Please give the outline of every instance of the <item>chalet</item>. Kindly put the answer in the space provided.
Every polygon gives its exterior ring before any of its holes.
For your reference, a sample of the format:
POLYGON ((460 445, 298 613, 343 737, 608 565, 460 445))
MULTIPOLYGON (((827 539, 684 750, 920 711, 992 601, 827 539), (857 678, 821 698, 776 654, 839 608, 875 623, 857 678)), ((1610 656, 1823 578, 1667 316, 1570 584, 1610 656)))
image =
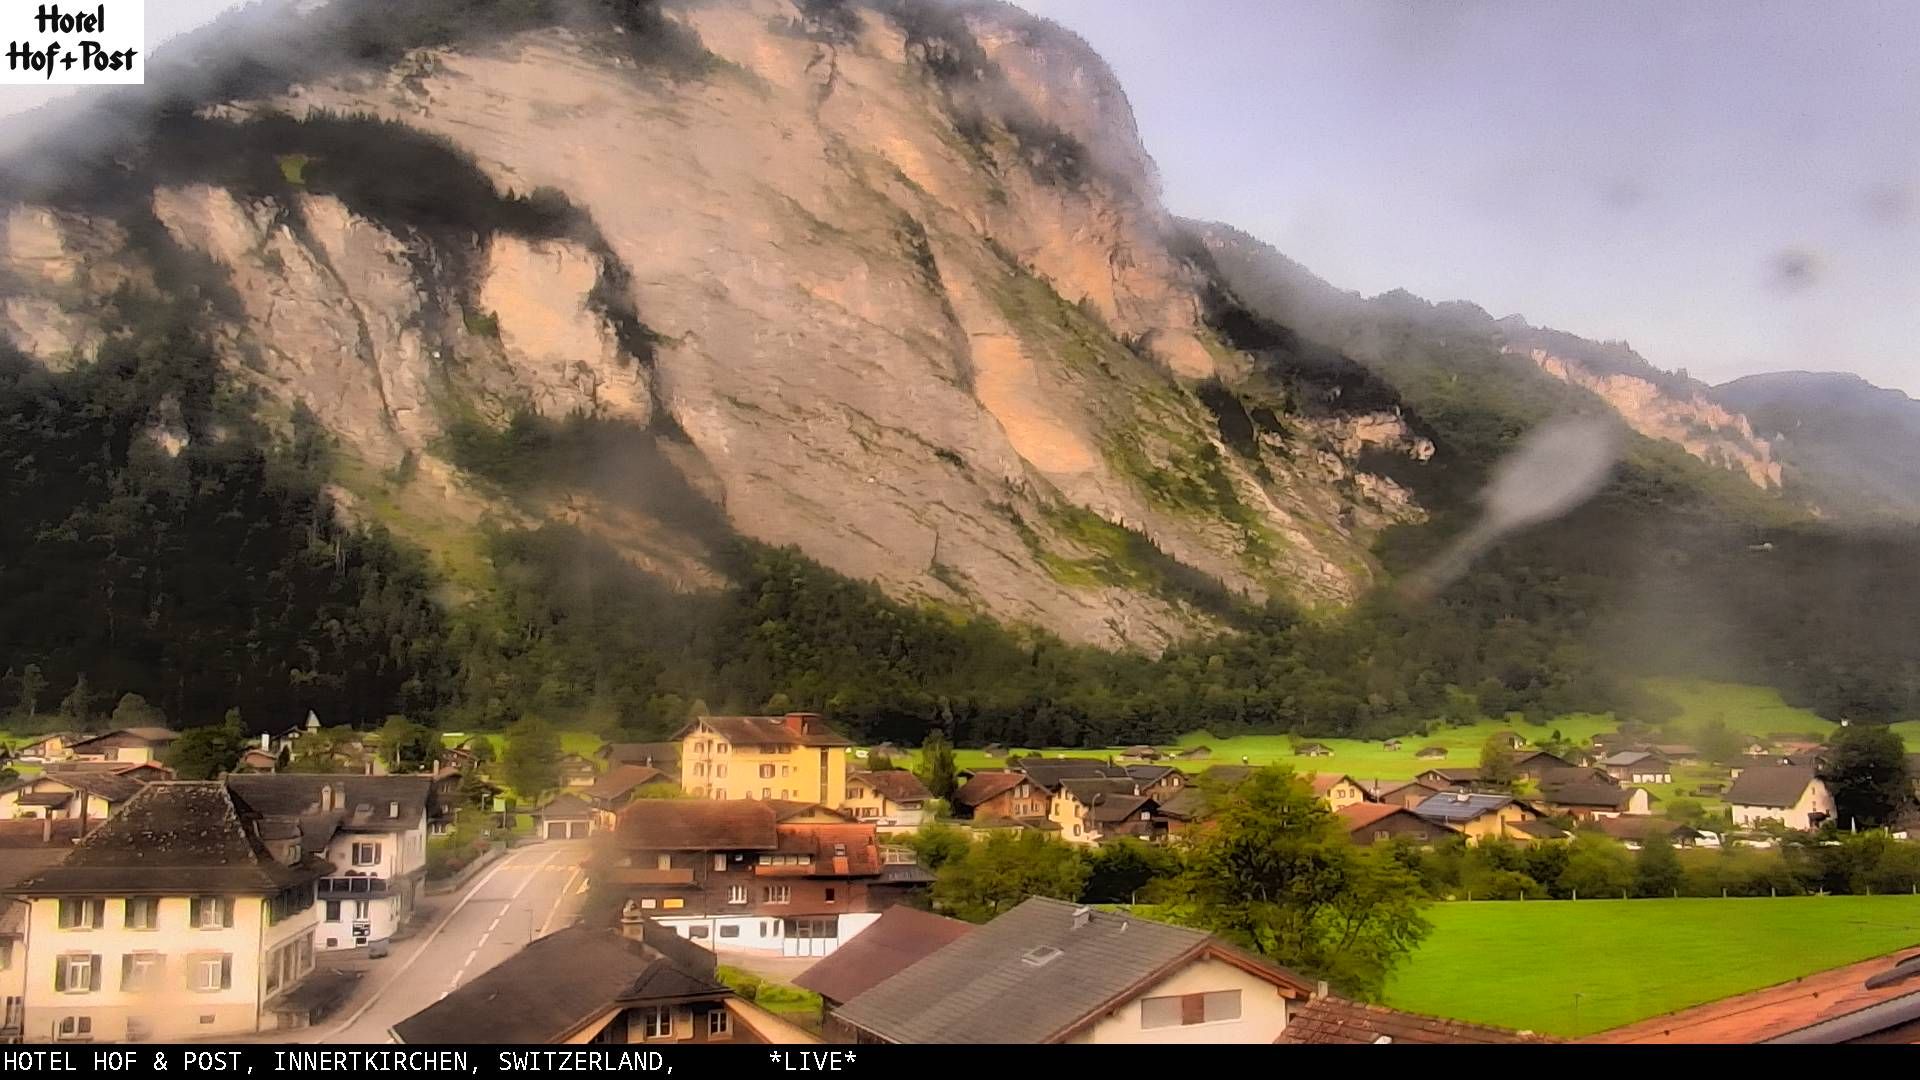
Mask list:
POLYGON ((70 748, 73 743, 89 737, 71 732, 54 732, 42 736, 19 747, 14 753, 14 757, 20 761, 34 763, 63 760, 70 755, 70 748))
POLYGON ((1177 835, 1187 831, 1210 816, 1211 801, 1207 793, 1189 785, 1158 806, 1158 816, 1164 821, 1170 834, 1177 835))
POLYGON ((73 742, 68 747, 70 758, 79 761, 96 761, 126 763, 160 762, 166 751, 178 737, 178 733, 162 727, 134 727, 112 731, 73 742))
POLYGON ((972 776, 955 793, 951 801, 955 813, 960 817, 978 820, 1015 821, 1047 818, 1050 799, 1048 792, 1021 771, 979 771, 972 776))
POLYGON ((1062 782, 1071 779, 1078 780, 1095 779, 1133 782, 1126 767, 1095 759, 1066 757, 1047 759, 1035 755, 1020 760, 1015 767, 1048 793, 1058 792, 1062 782))
POLYGON ((1516 732, 1509 730, 1502 730, 1495 733, 1491 738, 1499 743, 1503 748, 1509 751, 1520 751, 1526 744, 1526 740, 1516 732))
POLYGON ((1458 830, 1444 823, 1421 817, 1410 810, 1394 804, 1363 802, 1336 808, 1335 812, 1354 843, 1364 846, 1404 838, 1423 845, 1430 845, 1461 834, 1458 830))
POLYGON ((1437 745, 1429 745, 1416 751, 1414 757, 1420 760, 1435 760, 1447 758, 1449 751, 1445 747, 1437 745))
POLYGON ((592 836, 597 815, 594 807, 579 795, 569 792, 558 795, 534 811, 537 835, 548 840, 583 839, 592 836))
POLYGON ((1187 783, 1187 776, 1176 767, 1154 764, 1126 766, 1126 772, 1139 786, 1139 793, 1160 800, 1165 800, 1184 788, 1187 783))
POLYGON ((1346 774, 1314 773, 1306 778, 1315 795, 1335 810, 1367 801, 1367 793, 1363 786, 1346 774))
POLYGON ((258 747, 250 747, 241 754, 234 771, 241 772, 275 772, 278 766, 278 759, 274 754, 258 747))
POLYGON ((1293 752, 1296 756, 1317 757, 1332 756, 1333 750, 1318 741, 1295 745, 1293 752))
POLYGON ((625 893, 625 920, 653 919, 679 934, 719 948, 763 951, 788 956, 824 956, 871 924, 904 891, 890 885, 911 862, 887 861, 872 824, 817 805, 752 800, 644 799, 621 809, 613 835, 617 862, 604 879, 625 893))
POLYGON ((1207 768, 1201 773, 1200 780, 1208 786, 1222 790, 1228 790, 1252 777, 1259 770, 1249 765, 1215 765, 1207 768))
POLYGON ((975 929, 972 924, 903 906, 894 906, 883 913, 878 920, 831 955, 818 961, 792 980, 795 985, 820 995, 823 1038, 828 1042, 854 1042, 855 1033, 838 1022, 836 1009, 975 929))
POLYGON ((1142 745, 1136 745, 1125 749, 1120 756, 1138 761, 1152 761, 1157 760, 1163 756, 1161 752, 1152 746, 1142 745))
POLYGON ((680 744, 676 742, 646 742, 642 743, 604 743, 593 755, 606 765, 609 771, 620 765, 643 765, 650 769, 658 769, 672 779, 678 779, 680 772, 680 744))
POLYGON ((935 797, 914 773, 903 768, 873 772, 856 772, 848 775, 846 799, 840 808, 858 820, 870 821, 882 832, 912 831, 932 819, 928 807, 935 797))
POLYGON ((1540 782, 1536 805, 1550 814, 1563 814, 1578 819, 1586 819, 1627 815, 1646 815, 1651 813, 1649 793, 1641 788, 1623 787, 1609 779, 1598 777, 1584 778, 1568 776, 1558 779, 1550 777, 1540 782))
POLYGON ((123 810, 84 837, 63 860, 15 883, 8 892, 31 903, 26 935, 23 1031, 28 1041, 175 1041, 272 1031, 307 1022, 294 992, 313 970, 316 883, 332 871, 330 863, 305 853, 298 830, 266 821, 220 781, 162 781, 145 786, 123 810))
POLYGON ((1291 1009, 1312 997, 1316 984, 1195 930, 1038 897, 1028 900, 861 992, 835 1009, 836 1032, 858 1043, 1040 1044, 1053 1043, 1272 1043, 1286 1027, 1291 1009))
POLYGON ((1364 785, 1370 802, 1395 805, 1410 809, 1434 794, 1446 789, 1446 787, 1417 779, 1408 781, 1374 781, 1364 785))
POLYGON ((118 812, 148 783, 172 778, 172 771, 150 763, 85 762, 65 761, 50 763, 43 774, 10 782, 0 793, 0 819, 53 817, 103 820, 118 812))
POLYGON ((1702 758, 1702 754, 1696 746, 1690 744, 1674 743, 1654 744, 1648 748, 1664 757, 1672 764, 1697 764, 1702 758))
POLYGON ((1547 773, 1556 769, 1580 768, 1560 756, 1544 750, 1535 750, 1515 754, 1511 761, 1512 766, 1516 774, 1538 780, 1547 773))
POLYGON ((1666 784, 1672 782, 1671 764, 1665 756, 1653 751, 1636 750, 1617 752, 1601 759, 1599 766, 1612 778, 1623 783, 1644 784, 1666 784))
POLYGON ((646 765, 615 764, 592 785, 578 793, 594 811, 596 827, 604 829, 611 828, 618 810, 633 800, 641 789, 653 785, 672 785, 666 774, 658 769, 646 765))
POLYGON ((1533 806, 1510 795, 1448 791, 1432 796, 1414 808, 1414 813, 1423 819, 1453 828, 1464 834, 1473 842, 1496 838, 1525 839, 1513 835, 1513 827, 1521 823, 1535 820, 1546 816, 1533 806))
POLYGON ((1402 747, 1402 741, 1398 738, 1388 738, 1382 744, 1383 750, 1390 751, 1399 751, 1402 747))
POLYGON ((713 953, 645 920, 629 935, 576 925, 541 938, 389 1029, 394 1043, 437 1045, 519 1044, 816 1043, 812 1036, 735 995, 719 978, 713 953))
POLYGON ((1459 768, 1436 768, 1428 769, 1416 775, 1415 782, 1437 790, 1446 790, 1470 786, 1479 783, 1482 771, 1477 767, 1461 767, 1459 768))
POLYGON ((599 779, 600 771, 594 762, 579 754, 569 753, 561 756, 556 763, 557 774, 563 787, 573 789, 590 787, 599 779))
POLYGON ((228 775, 225 782, 237 798, 266 825, 296 837, 307 855, 337 868, 317 882, 318 916, 313 925, 314 945, 322 951, 351 948, 391 938, 410 924, 425 877, 426 847, 432 812, 432 779, 421 774, 384 776, 277 773, 228 775))
POLYGON ((1157 803, 1150 797, 1139 794, 1137 782, 1128 777, 1077 778, 1062 780, 1049 802, 1048 818, 1060 826, 1062 839, 1078 844, 1091 844, 1114 835, 1133 835, 1151 839, 1165 834, 1165 823, 1156 821, 1157 803))
POLYGON ((839 807, 846 801, 847 749, 852 742, 826 725, 822 717, 813 713, 790 713, 780 717, 700 717, 682 729, 676 739, 680 744, 681 785, 691 796, 721 800, 785 800, 839 807))
POLYGON ((1835 808, 1830 791, 1811 767, 1798 765, 1753 765, 1741 770, 1726 795, 1735 826, 1749 826, 1765 821, 1779 821, 1788 828, 1803 831, 1813 829, 1833 815, 1835 808))

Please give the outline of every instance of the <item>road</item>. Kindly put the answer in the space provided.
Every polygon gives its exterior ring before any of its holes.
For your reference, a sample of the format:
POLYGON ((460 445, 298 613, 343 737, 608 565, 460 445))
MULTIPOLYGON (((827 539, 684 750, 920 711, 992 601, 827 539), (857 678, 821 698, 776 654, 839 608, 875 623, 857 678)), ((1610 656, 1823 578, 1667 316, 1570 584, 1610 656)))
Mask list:
POLYGON ((372 962, 364 981, 371 989, 356 995, 342 1018, 310 1028, 298 1042, 389 1043, 389 1029, 512 955, 531 941, 567 925, 584 899, 586 882, 581 865, 588 855, 589 843, 548 841, 511 852, 482 873, 465 893, 453 898, 445 916, 413 940, 396 945, 391 956, 372 962))

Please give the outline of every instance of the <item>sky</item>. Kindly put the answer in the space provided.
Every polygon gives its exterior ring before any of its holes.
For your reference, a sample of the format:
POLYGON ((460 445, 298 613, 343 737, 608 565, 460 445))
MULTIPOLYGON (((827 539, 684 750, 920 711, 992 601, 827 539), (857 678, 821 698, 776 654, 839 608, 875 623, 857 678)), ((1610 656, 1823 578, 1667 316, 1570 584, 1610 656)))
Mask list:
MULTIPOLYGON (((1496 0, 1017 0, 1081 34, 1109 61, 1125 87, 1174 213, 1229 222, 1269 242, 1337 285, 1370 294, 1401 287, 1432 300, 1460 299, 1588 337, 1627 341, 1653 362, 1711 382, 1778 369, 1849 370, 1920 397, 1920 5, 1903 0, 1496 0)), ((148 49, 234 5, 234 0, 148 0, 148 49)), ((38 88, 0 87, 0 115, 42 102, 38 88)))

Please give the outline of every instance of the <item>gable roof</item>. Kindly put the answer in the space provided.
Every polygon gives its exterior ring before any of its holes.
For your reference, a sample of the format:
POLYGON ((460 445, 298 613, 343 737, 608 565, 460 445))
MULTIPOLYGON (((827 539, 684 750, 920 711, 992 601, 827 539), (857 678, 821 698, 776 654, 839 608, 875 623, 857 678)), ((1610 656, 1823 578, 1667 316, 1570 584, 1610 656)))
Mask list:
POLYGON ((1357 787, 1361 786, 1347 774, 1319 773, 1309 774, 1308 781, 1315 795, 1323 797, 1330 793, 1333 788, 1344 782, 1350 783, 1357 787))
POLYGON ((139 895, 191 892, 259 894, 275 892, 331 872, 332 865, 310 855, 291 865, 281 864, 262 844, 260 814, 220 781, 160 781, 145 786, 125 807, 86 836, 62 863, 27 877, 12 891, 31 896, 77 893, 120 893, 139 895))
POLYGON ((535 812, 535 816, 543 820, 575 820, 592 818, 593 808, 581 798, 573 793, 563 793, 538 808, 535 812))
POLYGON ((1433 776, 1452 784, 1469 783, 1479 780, 1482 771, 1477 767, 1458 767, 1456 768, 1435 768, 1424 770, 1418 775, 1422 777, 1433 776))
POLYGON ((1096 823, 1110 824, 1134 820, 1142 813, 1149 813, 1158 806, 1150 796, 1111 794, 1102 794, 1090 807, 1089 818, 1096 823))
POLYGON ((1602 758, 1599 764, 1603 766, 1626 767, 1649 761, 1656 763, 1664 763, 1664 758, 1649 751, 1641 750, 1629 750, 1615 753, 1602 758))
POLYGON ((637 742, 633 743, 606 743, 596 753, 605 758, 612 764, 625 764, 649 766, 665 770, 676 768, 680 758, 681 746, 680 742, 637 742))
POLYGON ((419 826, 427 813, 433 785, 432 777, 422 774, 372 776, 357 774, 248 773, 228 775, 226 782, 249 805, 265 817, 293 820, 321 813, 322 788, 332 787, 336 793, 332 809, 339 814, 339 827, 359 831, 406 831, 419 826))
POLYGON ((640 787, 666 780, 666 774, 660 769, 644 765, 616 764, 589 786, 582 790, 582 794, 592 799, 617 799, 640 787))
POLYGON ((644 799, 630 803, 619 812, 615 835, 625 846, 645 850, 723 851, 730 850, 776 850, 778 843, 775 807, 765 802, 744 800, 644 799))
POLYGON ((1348 832, 1356 832, 1398 815, 1405 815, 1425 825, 1455 831, 1444 822, 1429 820, 1398 804, 1362 802, 1338 808, 1334 812, 1348 832))
POLYGON ((1450 791, 1432 795, 1413 808, 1413 812, 1423 818, 1450 824, 1469 822, 1518 801, 1512 796, 1488 793, 1450 791))
POLYGON ((1553 1041, 1533 1034, 1399 1011, 1328 995, 1297 1005, 1290 1010, 1287 1024, 1276 1044, 1366 1044, 1387 1043, 1434 1044, 1496 1044, 1553 1041))
POLYGON ((1149 785, 1160 782, 1171 774, 1176 774, 1181 771, 1174 766, 1154 764, 1138 764, 1125 766, 1126 774, 1143 785, 1149 785))
POLYGON ((1028 780, 1024 773, 1011 771, 981 771, 973 774, 954 794, 953 802, 960 806, 976 807, 1009 790, 1028 780))
POLYGON ((531 942, 512 956, 390 1029, 402 1043, 461 1044, 537 1044, 558 1042, 576 1033, 586 1024, 619 1006, 725 1000, 733 993, 716 978, 712 954, 647 921, 639 941, 612 930, 570 927, 531 942))
POLYGON ((772 746, 843 747, 854 745, 849 739, 828 727, 817 714, 796 714, 781 717, 771 716, 702 716, 682 728, 675 738, 683 738, 703 724, 734 745, 772 746), (788 722, 809 726, 809 730, 802 732, 788 722))
POLYGON ((1311 984, 1299 976, 1229 948, 1200 931, 1085 908, 1036 896, 856 996, 835 1011, 842 1021, 894 1043, 1032 1044, 1060 1041, 1185 964, 1204 955, 1218 956, 1300 996, 1311 991, 1311 984))
POLYGON ((1540 786, 1540 801, 1556 805, 1613 809, 1623 809, 1630 805, 1633 789, 1594 779, 1583 779, 1549 783, 1543 781, 1540 786))
POLYGON ((1726 802, 1733 804, 1784 809, 1796 805, 1808 786, 1816 780, 1815 770, 1811 766, 1799 765, 1753 765, 1743 769, 1724 797, 1726 802))
POLYGON ((1191 786, 1185 786, 1160 805, 1160 812, 1162 816, 1176 820, 1191 821, 1204 817, 1210 812, 1210 800, 1207 794, 1199 789, 1191 786))
POLYGON ((1543 819, 1529 819, 1507 824, 1509 830, 1534 839, 1551 840, 1563 839, 1569 837, 1570 833, 1543 819))
POLYGON ((1059 790, 1070 794, 1081 803, 1091 806, 1108 796, 1135 796, 1139 783, 1130 777, 1121 777, 1079 778, 1065 779, 1059 782, 1059 790))
POLYGON ((1106 779, 1132 779, 1124 767, 1096 759, 1078 758, 1048 759, 1029 757, 1021 760, 1016 767, 1037 784, 1050 790, 1058 790, 1066 780, 1106 779))
POLYGON ((972 924, 922 911, 903 905, 890 906, 873 924, 795 978, 793 984, 820 994, 832 1002, 846 1002, 975 929, 972 924))
POLYGON ((133 745, 164 746, 178 738, 178 733, 164 727, 150 726, 140 726, 114 730, 91 736, 69 744, 68 749, 76 753, 85 752, 85 748, 92 747, 99 749, 133 745))
POLYGON ((849 784, 857 779, 892 802, 923 802, 934 797, 921 780, 912 772, 904 769, 894 769, 875 772, 856 772, 848 775, 849 784))

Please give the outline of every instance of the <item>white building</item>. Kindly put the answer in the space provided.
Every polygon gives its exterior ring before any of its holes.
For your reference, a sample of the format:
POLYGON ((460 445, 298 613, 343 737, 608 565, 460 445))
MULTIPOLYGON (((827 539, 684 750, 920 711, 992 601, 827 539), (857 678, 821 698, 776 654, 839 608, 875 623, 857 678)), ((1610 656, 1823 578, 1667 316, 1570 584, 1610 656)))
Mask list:
POLYGON ((1811 766, 1779 764, 1749 766, 1740 771, 1726 796, 1735 825, 1748 826, 1771 820, 1779 822, 1791 829, 1806 831, 1815 828, 1835 814, 1835 806, 1830 791, 1811 766))
POLYGON ((230 775, 226 781, 236 794, 263 817, 297 826, 304 849, 332 863, 334 871, 318 885, 319 913, 314 933, 315 945, 321 951, 353 948, 389 938, 408 924, 425 874, 426 844, 431 814, 432 778, 424 774, 378 776, 277 773, 230 775))

